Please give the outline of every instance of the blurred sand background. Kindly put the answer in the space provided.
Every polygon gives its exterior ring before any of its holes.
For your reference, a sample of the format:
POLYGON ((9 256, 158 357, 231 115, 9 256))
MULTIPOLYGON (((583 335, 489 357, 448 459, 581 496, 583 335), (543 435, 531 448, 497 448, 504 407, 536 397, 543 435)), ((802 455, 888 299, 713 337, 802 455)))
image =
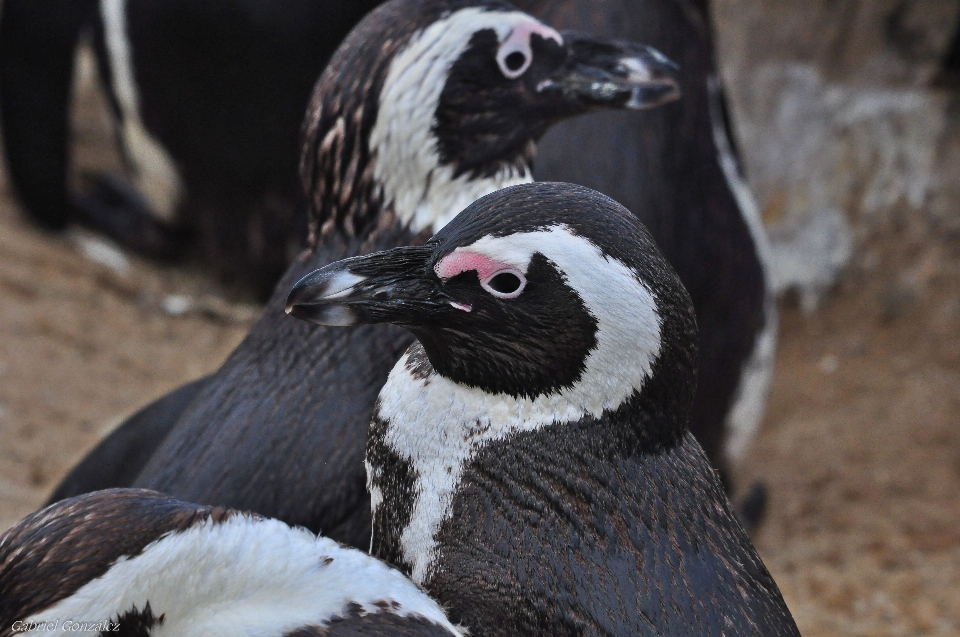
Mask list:
MULTIPOLYGON (((960 5, 953 1, 718 0, 719 48, 749 176, 776 245, 779 281, 784 289, 776 378, 763 430, 740 467, 744 483, 761 477, 772 490, 768 519, 755 540, 806 636, 960 635, 960 94, 928 87, 952 32, 960 5)), ((0 530, 39 506, 64 473, 122 418, 172 387, 215 369, 248 329, 257 309, 226 302, 215 284, 189 268, 161 267, 115 251, 79 232, 51 238, 23 222, 4 173, 0 170, 0 530)), ((89 68, 85 68, 75 110, 76 174, 118 164, 109 126, 89 68)))

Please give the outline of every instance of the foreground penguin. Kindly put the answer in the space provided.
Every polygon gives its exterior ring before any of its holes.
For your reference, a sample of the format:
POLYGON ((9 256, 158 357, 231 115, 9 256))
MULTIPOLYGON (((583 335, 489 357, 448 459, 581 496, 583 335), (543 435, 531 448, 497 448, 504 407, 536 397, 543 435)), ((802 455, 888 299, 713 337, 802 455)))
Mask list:
POLYGON ((418 339, 397 363, 378 398, 367 448, 367 468, 374 520, 372 554, 400 567, 447 609, 450 619, 478 635, 798 635, 778 588, 732 513, 719 479, 686 426, 696 386, 697 346, 694 312, 684 288, 639 221, 610 198, 578 186, 544 183, 507 188, 478 200, 422 247, 406 247, 337 262, 305 277, 290 292, 288 313, 326 326, 389 322, 408 328, 418 339))
POLYGON ((366 635, 435 637, 461 634, 446 618, 440 607, 401 573, 366 554, 277 521, 225 509, 188 504, 154 492, 142 490, 108 490, 70 499, 29 515, 0 537, 0 637, 11 637, 31 629, 43 634, 122 635, 195 635, 335 637, 366 635))
MULTIPOLYGON (((587 189, 558 183, 511 187, 478 200, 422 247, 405 247, 337 262, 305 277, 289 294, 289 312, 307 320, 338 326, 387 321, 408 327, 419 339, 396 364, 378 399, 366 455, 374 519, 373 554, 404 569, 469 635, 750 635, 799 635, 777 587, 729 508, 721 484, 686 427, 695 385, 696 331, 693 309, 683 287, 636 218, 610 199, 587 189)), ((450 634, 452 626, 380 564, 272 522, 177 503, 143 492, 114 491, 69 501, 29 517, 0 540, 0 592, 48 580, 57 597, 42 604, 22 594, 0 620, 66 616, 85 592, 86 612, 141 621, 142 635, 161 617, 169 635, 184 625, 231 626, 230 634, 362 635, 450 634), (337 613, 353 624, 340 633, 329 617, 337 613)))
POLYGON ((562 34, 504 3, 481 0, 395 0, 372 12, 343 43, 320 81, 308 115, 302 173, 314 210, 311 252, 292 266, 253 330, 191 402, 132 486, 159 490, 185 500, 254 511, 306 527, 357 547, 369 546, 370 515, 363 466, 365 433, 375 399, 393 365, 413 340, 397 327, 368 326, 347 332, 290 321, 283 313, 286 291, 307 272, 339 258, 410 243, 422 243, 476 198, 508 185, 527 182, 537 139, 552 122, 597 108, 643 108, 677 97, 676 68, 652 49, 639 45, 616 44, 573 34, 562 34))

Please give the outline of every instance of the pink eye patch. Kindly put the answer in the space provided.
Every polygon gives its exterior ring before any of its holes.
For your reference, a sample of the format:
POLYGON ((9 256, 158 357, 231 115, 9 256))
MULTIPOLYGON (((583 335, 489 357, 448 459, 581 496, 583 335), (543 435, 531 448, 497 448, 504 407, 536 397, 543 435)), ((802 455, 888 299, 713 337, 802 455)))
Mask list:
POLYGON ((529 20, 520 22, 514 26, 512 32, 504 42, 503 45, 514 44, 525 45, 529 46, 530 37, 534 34, 540 35, 544 39, 553 39, 559 45, 563 46, 563 38, 556 30, 536 20, 529 20))
POLYGON ((515 25, 512 31, 505 41, 501 44, 497 54, 497 61, 502 73, 509 79, 515 79, 523 74, 529 68, 533 56, 530 39, 534 33, 545 39, 552 39, 562 46, 563 42, 562 36, 555 30, 535 20, 525 20, 515 25))
POLYGON ((488 279, 498 272, 506 270, 514 270, 513 266, 492 259, 484 255, 477 253, 458 251, 444 257, 435 265, 435 273, 442 279, 447 280, 467 271, 476 271, 479 279, 483 281, 488 279))
MULTIPOLYGON (((517 268, 509 264, 492 259, 482 254, 470 252, 454 252, 441 259, 435 266, 435 272, 442 280, 447 280, 465 272, 474 271, 476 272, 482 288, 494 296, 503 299, 510 299, 518 297, 523 291, 527 283, 525 275, 517 268)), ((461 307, 457 304, 453 306, 470 312, 469 306, 461 307)))

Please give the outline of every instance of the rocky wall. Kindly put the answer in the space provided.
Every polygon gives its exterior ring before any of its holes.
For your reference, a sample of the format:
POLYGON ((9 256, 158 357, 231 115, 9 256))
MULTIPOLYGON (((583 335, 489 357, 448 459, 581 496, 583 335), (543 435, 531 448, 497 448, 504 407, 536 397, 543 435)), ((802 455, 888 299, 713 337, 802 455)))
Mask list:
POLYGON ((820 295, 874 232, 898 218, 927 227, 960 230, 960 126, 951 123, 959 117, 954 91, 931 88, 960 16, 960 0, 716 0, 713 7, 719 57, 747 175, 771 235, 775 267, 774 278, 779 289, 799 288, 804 306, 814 308, 820 295))

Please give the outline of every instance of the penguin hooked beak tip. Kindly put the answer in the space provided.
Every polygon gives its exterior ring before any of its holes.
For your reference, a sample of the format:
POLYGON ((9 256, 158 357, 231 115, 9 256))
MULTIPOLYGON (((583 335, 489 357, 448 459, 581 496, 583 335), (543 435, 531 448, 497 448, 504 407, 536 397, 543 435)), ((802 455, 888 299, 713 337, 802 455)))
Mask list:
POLYGON ((626 42, 610 42, 579 34, 566 32, 563 36, 568 52, 567 60, 553 75, 539 84, 538 91, 560 91, 567 101, 584 109, 617 107, 635 110, 652 108, 678 99, 681 95, 679 66, 657 50, 649 46, 626 42))
POLYGON ((285 310, 287 314, 299 319, 326 326, 348 326, 360 324, 391 322, 403 325, 417 322, 415 318, 443 303, 438 280, 426 264, 433 253, 432 247, 401 247, 396 249, 346 259, 330 264, 303 277, 291 290, 288 296, 285 310))

